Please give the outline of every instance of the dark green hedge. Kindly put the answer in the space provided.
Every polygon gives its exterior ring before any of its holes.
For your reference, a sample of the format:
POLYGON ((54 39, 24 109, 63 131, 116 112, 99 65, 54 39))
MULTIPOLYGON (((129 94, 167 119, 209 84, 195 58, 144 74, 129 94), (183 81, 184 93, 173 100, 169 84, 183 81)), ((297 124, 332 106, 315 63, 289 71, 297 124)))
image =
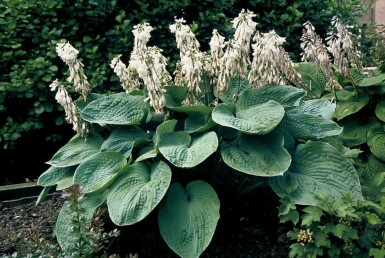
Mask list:
MULTIPOLYGON (((207 49, 213 28, 229 37, 232 33, 230 20, 236 17, 242 8, 249 9, 257 14, 258 29, 263 32, 274 29, 282 36, 287 38, 287 48, 294 58, 298 58, 300 38, 303 22, 310 20, 322 36, 330 23, 331 16, 338 14, 352 25, 355 18, 352 14, 356 3, 343 4, 344 0, 248 0, 239 1, 233 0, 128 0, 88 0, 2 0, 0 6, 0 157, 2 164, 6 164, 6 172, 0 178, 5 179, 20 169, 18 160, 30 159, 32 170, 27 176, 34 177, 42 172, 41 161, 48 160, 52 155, 54 150, 69 138, 72 133, 70 127, 64 121, 62 109, 56 104, 53 93, 49 92, 48 85, 56 78, 62 78, 67 69, 56 55, 55 46, 60 39, 66 39, 78 49, 92 88, 97 88, 101 92, 120 90, 117 79, 109 65, 113 55, 122 54, 125 62, 132 48, 133 38, 131 31, 133 26, 144 20, 150 23, 154 28, 149 45, 156 45, 163 49, 165 56, 170 57, 171 65, 178 57, 174 38, 169 29, 169 25, 173 23, 175 17, 184 17, 191 26, 202 46, 203 51, 207 49)), ((359 3, 359 0, 349 1, 359 3)))

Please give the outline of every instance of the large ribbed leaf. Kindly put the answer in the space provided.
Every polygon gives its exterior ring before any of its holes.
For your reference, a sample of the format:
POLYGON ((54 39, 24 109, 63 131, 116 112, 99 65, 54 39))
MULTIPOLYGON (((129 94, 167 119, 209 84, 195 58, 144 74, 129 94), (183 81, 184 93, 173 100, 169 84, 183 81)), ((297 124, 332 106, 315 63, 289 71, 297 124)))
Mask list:
POLYGON ((223 126, 233 128, 245 133, 262 135, 267 133, 271 131, 279 124, 283 117, 285 113, 284 109, 281 105, 274 101, 270 100, 268 102, 245 109, 237 110, 236 112, 234 105, 230 103, 222 104, 218 105, 213 111, 212 115, 212 119, 217 123, 223 126))
POLYGON ((385 122, 385 101, 383 101, 379 102, 376 106, 375 113, 378 119, 384 122, 385 122))
POLYGON ((89 103, 99 98, 103 97, 103 95, 97 93, 93 93, 92 92, 88 93, 86 101, 84 101, 84 99, 82 97, 75 101, 75 105, 81 110, 85 108, 89 103))
POLYGON ((113 177, 127 164, 127 161, 123 154, 116 152, 102 152, 94 155, 90 157, 81 163, 76 170, 74 176, 74 182, 82 186, 83 193, 88 193, 96 191, 108 185, 113 177))
POLYGON ((120 127, 112 131, 110 135, 104 142, 101 147, 101 151, 113 151, 122 153, 127 159, 131 154, 133 149, 136 145, 144 142, 149 139, 149 135, 144 131, 138 128, 128 128, 130 127, 125 128, 120 127))
POLYGON ((273 100, 277 102, 284 107, 290 107, 299 105, 300 100, 306 95, 306 91, 290 86, 282 86, 271 85, 267 86, 263 86, 256 89, 249 89, 244 91, 240 96, 236 104, 236 109, 237 111, 245 109, 268 102, 269 100, 273 100))
POLYGON ((377 131, 370 134, 367 143, 370 149, 370 150, 375 156, 383 161, 385 161, 385 132, 383 131, 377 131))
POLYGON ((317 68, 311 63, 297 63, 297 70, 301 75, 301 80, 303 85, 299 85, 302 87, 307 90, 307 97, 312 98, 319 98, 324 90, 327 84, 327 80, 325 71, 322 69, 317 68))
POLYGON ((56 191, 60 191, 70 187, 70 186, 74 185, 73 179, 73 175, 71 176, 69 176, 57 182, 56 191))
POLYGON ((385 81, 385 73, 381 73, 377 75, 369 77, 360 74, 357 70, 358 69, 350 69, 349 74, 350 72, 351 77, 356 84, 361 87, 365 87, 372 86, 376 85, 384 81, 385 81))
POLYGON ((107 204, 110 217, 115 224, 120 226, 133 224, 145 218, 158 204, 166 193, 171 181, 171 170, 165 162, 159 161, 161 162, 155 164, 150 168, 144 163, 135 163, 124 170, 111 186, 107 198, 107 204))
MULTIPOLYGON (((74 252, 78 243, 78 238, 76 234, 73 230, 72 220, 76 218, 76 216, 70 208, 70 202, 66 201, 63 205, 58 215, 55 226, 55 234, 58 242, 63 251, 68 252, 74 252)), ((85 218, 87 222, 91 222, 91 220, 95 211, 99 206, 105 202, 105 197, 101 194, 88 194, 81 200, 80 205, 86 211, 82 214, 85 218)))
POLYGON ((284 117, 280 125, 280 129, 285 131, 292 135, 295 138, 304 140, 321 139, 330 136, 339 135, 343 129, 334 122, 332 120, 317 116, 306 114, 304 114, 288 111, 284 117))
POLYGON ((368 157, 367 162, 362 168, 358 170, 358 171, 362 185, 365 185, 370 186, 371 182, 371 180, 376 174, 381 172, 385 172, 385 163, 383 162, 374 155, 370 154, 368 157))
POLYGON ((343 128, 343 131, 341 135, 344 144, 348 147, 356 146, 364 143, 367 142, 367 136, 369 131, 379 125, 380 124, 376 121, 364 124, 360 121, 359 117, 353 116, 352 117, 348 117, 343 120, 340 124, 343 128))
POLYGON ((212 131, 197 137, 192 140, 190 135, 187 132, 181 131, 177 132, 172 132, 161 136, 159 144, 159 150, 162 155, 174 165, 178 167, 187 168, 193 167, 201 163, 208 158, 211 154, 215 152, 218 146, 218 139, 216 133, 212 131))
POLYGON ((188 91, 188 89, 187 87, 177 86, 165 86, 164 88, 166 91, 165 95, 166 103, 166 107, 171 108, 177 107, 182 105, 182 103, 185 99, 187 95, 188 91))
POLYGON ((267 177, 281 175, 289 168, 291 161, 291 157, 290 155, 283 146, 284 142, 283 136, 279 133, 274 131, 266 135, 260 136, 251 136, 243 135, 239 142, 239 147, 233 146, 225 143, 221 145, 221 155, 225 163, 229 166, 238 171, 252 175, 259 176, 263 176, 267 177))
MULTIPOLYGON (((358 95, 356 92, 351 92, 345 91, 344 98, 338 99, 336 110, 334 114, 335 118, 339 119, 340 120, 348 116, 357 112, 367 105, 369 101, 369 96, 365 94, 358 95)), ((343 94, 337 94, 337 96, 341 95, 343 94)))
POLYGON ((168 133, 173 132, 175 127, 177 123, 177 120, 173 119, 174 120, 169 120, 164 122, 157 127, 156 130, 155 134, 153 138, 153 142, 154 142, 156 148, 158 147, 160 139, 162 136, 168 133))
POLYGON ((139 150, 138 156, 135 161, 136 162, 143 161, 151 158, 155 158, 156 157, 158 153, 156 149, 155 149, 153 145, 149 146, 146 146, 142 148, 139 150))
POLYGON ((86 106, 81 112, 81 117, 85 120, 92 123, 107 124, 126 125, 130 125, 137 124, 141 121, 145 114, 144 109, 145 109, 144 96, 134 96, 124 93, 120 93, 109 96, 99 98, 93 101, 86 106))
POLYGON ((209 244, 213 236, 220 216, 219 212, 220 204, 218 197, 212 187, 204 181, 194 181, 189 183, 185 189, 178 183, 172 184, 169 189, 164 200, 161 204, 158 215, 158 220, 160 232, 167 245, 176 253, 183 258, 195 258, 199 257, 209 244))
POLYGON ((207 117, 206 116, 202 116, 200 117, 190 117, 186 118, 184 125, 184 130, 190 133, 198 133, 205 132, 217 124, 211 119, 211 117, 207 119, 207 117))
POLYGON ((299 113, 313 115, 331 119, 334 113, 336 108, 336 104, 335 103, 331 103, 329 100, 325 99, 313 99, 315 100, 310 100, 304 101, 297 107, 289 111, 292 113, 299 113))
POLYGON ((56 184, 60 181, 65 178, 73 175, 75 171, 76 167, 54 167, 52 166, 42 174, 40 176, 38 179, 37 184, 45 187, 47 186, 51 186, 56 184))
POLYGON ((96 134, 91 134, 85 139, 77 135, 73 137, 70 141, 58 150, 51 159, 51 160, 46 163, 56 167, 67 167, 79 164, 85 159, 93 154, 99 152, 100 147, 103 142, 103 138, 96 134))
POLYGON ((275 192, 281 197, 288 196, 296 203, 302 205, 312 205, 316 206, 317 202, 314 198, 313 193, 323 193, 332 198, 339 198, 343 192, 350 192, 355 199, 361 199, 362 197, 359 178, 357 172, 348 159, 330 145, 322 142, 310 142, 298 146, 289 169, 284 175, 270 178, 270 184, 275 192), (286 189, 290 189, 292 185, 296 185, 296 189, 288 194, 286 189))

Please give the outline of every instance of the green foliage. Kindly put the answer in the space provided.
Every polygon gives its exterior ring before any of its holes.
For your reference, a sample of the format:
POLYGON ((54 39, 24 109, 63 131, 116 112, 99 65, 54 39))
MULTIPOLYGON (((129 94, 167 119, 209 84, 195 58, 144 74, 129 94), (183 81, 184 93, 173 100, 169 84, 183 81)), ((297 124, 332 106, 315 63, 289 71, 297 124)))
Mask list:
MULTIPOLYGON (((228 93, 215 95, 217 86, 213 78, 205 78, 200 86, 210 94, 201 98, 196 92, 177 83, 165 87, 163 114, 153 108, 155 101, 163 102, 162 98, 151 99, 164 89, 155 92, 155 85, 142 85, 144 90, 133 90, 126 93, 109 93, 102 96, 93 94, 87 101, 78 100, 76 104, 80 115, 72 119, 84 119, 90 132, 84 137, 77 135, 55 153, 49 163, 52 167, 40 176, 38 183, 46 187, 57 185, 57 190, 79 183, 85 196, 84 201, 76 200, 76 205, 63 206, 58 218, 56 234, 62 249, 69 252, 83 253, 94 245, 84 240, 89 235, 83 225, 88 223, 98 207, 106 204, 112 221, 118 225, 132 225, 144 219, 152 212, 158 212, 158 221, 161 235, 172 250, 182 257, 199 257, 210 243, 219 218, 220 200, 214 188, 216 174, 221 173, 225 179, 227 173, 243 173, 258 178, 249 189, 238 188, 241 193, 263 184, 269 184, 278 195, 289 203, 279 211, 285 220, 299 221, 299 214, 292 211, 296 204, 315 205, 318 209, 306 208, 307 215, 303 219, 306 224, 322 219, 321 211, 327 212, 317 196, 325 192, 325 201, 334 202, 344 197, 346 192, 351 192, 350 203, 361 203, 362 195, 359 175, 349 159, 357 154, 344 147, 337 137, 343 130, 332 118, 335 114, 336 105, 324 99, 305 101, 306 91, 290 85, 265 85, 254 88, 245 81, 246 74, 238 74, 230 78, 228 93), (75 236, 66 223, 74 213, 76 232, 75 236)), ((331 226, 324 231, 340 238, 351 232, 342 225, 335 228, 331 226)), ((312 231, 303 231, 301 239, 307 243, 313 243, 312 231)), ((313 247, 310 254, 319 254, 322 250, 313 247)), ((320 229, 314 232, 314 237, 322 234, 320 229)), ((147 67, 147 74, 156 77, 147 67)), ((325 236, 322 241, 323 245, 328 241, 325 236)))
POLYGON ((280 212, 280 216, 281 222, 291 221, 296 225, 294 229, 287 234, 290 239, 296 242, 290 246, 290 257, 367 257, 371 256, 380 257, 384 250, 385 234, 384 236, 385 215, 384 196, 378 204, 365 200, 355 200, 350 194, 346 193, 338 200, 329 198, 323 194, 318 194, 313 197, 317 200, 317 206, 308 206, 303 208, 297 208, 286 199, 282 199, 280 209, 285 212, 280 212), (296 213, 297 217, 289 216, 296 213), (300 220, 297 219, 300 212, 300 220))

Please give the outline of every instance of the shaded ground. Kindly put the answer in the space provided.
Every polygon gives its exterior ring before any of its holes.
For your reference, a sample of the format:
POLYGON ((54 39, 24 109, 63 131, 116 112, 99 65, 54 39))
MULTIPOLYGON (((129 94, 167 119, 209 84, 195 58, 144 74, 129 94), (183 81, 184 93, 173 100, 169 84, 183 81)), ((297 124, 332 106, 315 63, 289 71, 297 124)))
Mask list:
MULTIPOLYGON (((221 209, 221 218, 212 241, 201 257, 211 258, 220 257, 247 257, 251 258, 278 257, 287 257, 289 244, 285 236, 288 229, 283 225, 278 223, 277 216, 277 200, 267 200, 263 196, 259 196, 258 200, 252 199, 248 200, 242 199, 242 201, 234 204, 224 205, 221 209)), ((34 250, 40 240, 44 243, 54 243, 53 228, 58 212, 64 200, 60 197, 53 197, 36 207, 33 199, 28 202, 15 204, 0 204, 0 256, 5 256, 17 252, 20 256, 23 252, 34 250)), ((157 225, 156 212, 153 212, 144 220, 133 226, 120 228, 121 235, 112 241, 107 250, 107 254, 119 254, 122 258, 130 254, 137 253, 140 258, 144 257, 177 258, 178 256, 170 250, 161 237, 157 225)), ((108 216, 104 216, 105 230, 109 231, 117 227, 109 221, 108 216)), ((271 192, 265 194, 271 197, 271 192)))

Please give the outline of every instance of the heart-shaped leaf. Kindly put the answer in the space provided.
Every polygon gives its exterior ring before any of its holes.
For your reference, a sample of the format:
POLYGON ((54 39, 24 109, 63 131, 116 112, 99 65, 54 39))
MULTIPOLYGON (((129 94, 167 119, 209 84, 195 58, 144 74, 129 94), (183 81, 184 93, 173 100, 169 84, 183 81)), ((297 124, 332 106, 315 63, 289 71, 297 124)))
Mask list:
POLYGON ((220 217, 219 213, 220 203, 218 197, 212 187, 204 181, 193 181, 187 185, 186 190, 178 183, 172 184, 169 189, 164 200, 161 204, 158 215, 158 220, 160 232, 167 245, 176 253, 183 258, 196 258, 200 256, 210 243, 216 228, 217 223, 220 217))
POLYGON ((361 188, 359 178, 357 172, 348 159, 330 145, 322 142, 309 142, 298 146, 289 169, 284 175, 270 178, 270 184, 275 192, 281 197, 289 196, 295 203, 302 205, 309 205, 316 206, 317 202, 314 197, 314 193, 323 193, 332 198, 339 198, 343 192, 350 192, 355 199, 362 199, 361 188), (289 192, 285 189, 290 189, 292 185, 297 185, 294 191, 289 192))
POLYGON ((385 122, 385 102, 384 100, 380 102, 376 105, 375 113, 378 119, 384 122, 385 122))
POLYGON ((110 135, 104 142, 101 147, 101 151, 110 151, 119 152, 123 154, 127 159, 131 155, 133 148, 138 144, 146 142, 149 139, 149 135, 144 131, 138 128, 126 128, 118 128, 112 131, 110 135))
POLYGON ((116 152, 102 152, 94 155, 90 157, 81 163, 76 170, 74 176, 74 183, 81 185, 83 193, 88 193, 96 191, 108 185, 108 184, 127 163, 127 161, 123 154, 116 152))
POLYGON ((267 85, 269 86, 262 86, 256 89, 250 89, 246 90, 240 95, 238 100, 236 104, 236 111, 247 109, 251 107, 265 103, 269 101, 269 100, 273 100, 280 104, 281 106, 286 107, 298 106, 301 99, 307 94, 304 90, 291 86, 267 85))
POLYGON ((144 96, 134 96, 124 93, 120 93, 109 96, 102 97, 95 100, 88 104, 81 112, 81 117, 85 120, 92 123, 107 124, 125 125, 129 125, 138 124, 142 119, 145 115, 144 109, 145 109, 144 96))
POLYGON ((158 153, 156 149, 155 149, 153 145, 149 145, 151 146, 146 146, 140 149, 138 155, 137 160, 136 158, 135 162, 143 161, 151 158, 155 158, 156 157, 158 153))
POLYGON ((188 88, 187 87, 177 86, 165 86, 164 88, 166 91, 165 95, 166 103, 166 107, 171 108, 177 107, 181 106, 186 97, 188 92, 188 88))
POLYGON ((85 139, 78 135, 74 136, 71 140, 57 151, 51 159, 51 160, 46 163, 56 167, 67 167, 79 164, 88 157, 98 152, 103 142, 103 138, 96 134, 91 134, 85 139))
POLYGON ((298 106, 291 110, 289 111, 292 113, 296 113, 307 114, 315 116, 320 116, 326 118, 331 119, 334 113, 336 108, 336 104, 335 103, 331 103, 329 100, 325 99, 313 99, 315 100, 310 100, 304 101, 298 106))
POLYGON ((211 116, 208 120, 205 116, 200 116, 202 117, 190 117, 186 118, 184 125, 184 130, 190 133, 198 133, 205 132, 217 124, 211 119, 211 116))
POLYGON ((169 120, 164 122, 157 127, 156 130, 155 134, 153 138, 153 142, 154 142, 156 148, 158 147, 160 139, 162 136, 168 133, 173 132, 175 127, 177 123, 177 120, 173 119, 174 120, 169 120))
POLYGON ((374 86, 384 81, 385 81, 385 73, 381 73, 370 77, 364 76, 366 75, 361 75, 357 69, 353 68, 349 70, 351 77, 356 84, 361 87, 365 87, 374 86))
POLYGON ((321 139, 330 136, 339 135, 343 129, 336 123, 332 120, 317 116, 307 114, 303 114, 289 111, 285 115, 281 123, 279 128, 287 132, 297 139, 308 140, 312 140, 321 139))
POLYGON ((290 155, 283 146, 284 142, 283 136, 278 132, 272 132, 266 135, 260 136, 251 136, 243 135, 239 142, 239 147, 233 146, 225 143, 221 145, 221 155, 225 163, 229 166, 238 171, 252 175, 265 177, 281 175, 289 168, 291 161, 291 157, 290 155))
MULTIPOLYGON (((68 252, 73 252, 78 250, 76 245, 78 244, 79 238, 73 230, 74 225, 71 223, 76 215, 70 207, 71 203, 67 200, 63 205, 58 215, 55 226, 55 234, 58 242, 63 251, 68 252)), ((82 214, 86 220, 88 224, 91 220, 95 211, 99 206, 105 202, 105 196, 102 194, 87 194, 81 200, 79 205, 86 211, 82 214)))
POLYGON ((377 127, 379 125, 378 121, 373 121, 369 123, 363 124, 360 118, 357 113, 357 116, 354 116, 348 117, 341 121, 340 125, 343 127, 343 131, 341 135, 344 144, 348 147, 356 146, 364 143, 367 142, 367 136, 370 130, 377 127))
POLYGON ((375 156, 383 161, 385 161, 385 132, 382 130, 381 130, 369 134, 368 142, 367 143, 370 149, 370 150, 375 156))
POLYGON ((160 161, 159 163, 155 164, 150 168, 144 163, 135 163, 126 168, 114 182, 111 186, 107 198, 107 204, 110 217, 115 224, 120 226, 133 224, 145 218, 158 204, 166 193, 171 181, 171 170, 165 162, 160 161))
POLYGON ((243 109, 236 112, 234 105, 230 103, 221 104, 214 108, 212 115, 212 119, 217 123, 223 126, 233 128, 245 133, 262 135, 267 133, 271 131, 279 124, 283 117, 285 113, 284 109, 281 105, 276 102, 271 100, 265 103, 258 105, 252 107, 247 109, 243 109))
POLYGON ((190 135, 187 132, 181 131, 179 132, 174 132, 163 135, 160 139, 159 146, 159 150, 162 155, 174 165, 178 167, 187 168, 195 167, 197 165, 201 163, 213 153, 215 152, 218 146, 218 139, 216 133, 212 131, 197 137, 192 140, 190 135))
MULTIPOLYGON (((223 102, 234 102, 239 95, 245 90, 250 88, 250 84, 248 80, 246 79, 242 79, 238 76, 235 76, 235 77, 231 79, 228 89, 225 92, 221 93, 220 93, 219 97, 222 101, 223 102)), ((215 93, 217 93, 216 90, 215 93)))
POLYGON ((302 83, 298 86, 307 90, 307 97, 312 98, 319 98, 323 92, 327 84, 327 78, 324 69, 317 68, 314 64, 305 62, 303 63, 297 63, 297 70, 301 75, 301 79, 302 83))
MULTIPOLYGON (((334 114, 335 118, 339 119, 340 120, 352 114, 356 113, 369 103, 369 96, 365 94, 358 95, 356 94, 358 93, 354 92, 345 91, 344 95, 348 95, 347 97, 345 96, 340 99, 339 97, 337 104, 336 110, 334 114)), ((343 94, 337 94, 337 98, 338 97, 343 94)))
POLYGON ((40 176, 38 179, 37 184, 45 187, 47 186, 51 186, 56 184, 60 181, 65 178, 73 175, 75 171, 76 167, 55 167, 51 166, 49 169, 42 174, 40 176))

